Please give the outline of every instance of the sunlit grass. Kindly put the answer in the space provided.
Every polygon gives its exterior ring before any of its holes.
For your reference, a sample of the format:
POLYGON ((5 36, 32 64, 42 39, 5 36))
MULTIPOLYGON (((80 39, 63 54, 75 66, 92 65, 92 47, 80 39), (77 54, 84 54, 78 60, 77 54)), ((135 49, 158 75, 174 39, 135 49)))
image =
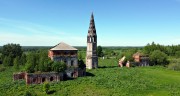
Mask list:
MULTIPOLYGON (((144 67, 124 68, 126 67, 121 68, 117 67, 117 63, 118 63, 116 59, 99 59, 99 64, 100 68, 92 70, 87 70, 89 76, 84 77, 80 77, 76 79, 53 83, 51 83, 51 87, 50 90, 54 90, 54 93, 47 95, 50 96, 83 96, 100 96, 104 95, 109 96, 170 96, 168 95, 175 96, 180 96, 180 72, 178 71, 174 71, 166 69, 168 68, 156 66, 150 67, 144 67)), ((36 85, 29 85, 27 86, 24 81, 17 81, 15 82, 12 80, 13 68, 11 67, 4 70, 6 71, 0 72, 0 95, 5 96, 14 96, 14 94, 18 94, 16 96, 24 94, 25 91, 28 90, 33 93, 39 96, 46 96, 42 89, 42 84, 36 85)))

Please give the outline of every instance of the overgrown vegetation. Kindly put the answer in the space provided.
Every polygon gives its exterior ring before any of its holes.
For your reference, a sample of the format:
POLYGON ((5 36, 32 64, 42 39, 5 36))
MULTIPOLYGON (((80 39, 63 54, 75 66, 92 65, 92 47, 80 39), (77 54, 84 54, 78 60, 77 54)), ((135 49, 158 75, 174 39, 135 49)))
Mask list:
POLYGON ((49 83, 47 82, 46 81, 43 85, 43 89, 46 94, 48 94, 50 87, 49 83))
MULTIPOLYGON (((95 96, 103 96, 101 95, 110 96, 110 95, 117 96, 125 96, 129 95, 138 96, 144 96, 148 95, 157 96, 179 96, 180 94, 180 89, 179 91, 180 85, 180 73, 177 71, 168 70, 164 67, 153 66, 151 67, 140 67, 128 68, 122 67, 124 68, 115 67, 117 66, 117 62, 115 58, 111 58, 109 59, 99 59, 99 66, 100 68, 92 70, 87 70, 87 76, 85 77, 80 77, 76 79, 72 80, 62 81, 53 83, 49 83, 50 87, 49 93, 52 90, 55 90, 50 94, 48 94, 48 96, 90 96, 88 95, 95 96)), ((32 85, 27 85, 26 86, 25 81, 12 81, 12 74, 15 68, 11 67, 0 73, 1 78, 0 79, 0 92, 2 96, 12 96, 16 93, 16 96, 21 96, 25 94, 30 94, 33 96, 46 96, 47 94, 43 88, 44 84, 32 85)))
MULTIPOLYGON (((20 81, 13 81, 12 76, 13 72, 24 71, 33 72, 37 71, 41 71, 46 72, 54 70, 59 71, 63 71, 63 63, 59 62, 60 64, 56 64, 57 62, 53 62, 47 58, 47 48, 39 50, 39 49, 28 50, 28 48, 19 56, 14 57, 12 62, 7 55, 3 57, 4 62, 0 66, 0 95, 5 96, 14 96, 15 93, 18 96, 47 96, 45 95, 52 96, 88 96, 121 96, 179 96, 180 94, 180 78, 180 74, 178 70, 180 70, 179 49, 180 45, 174 46, 164 46, 157 44, 153 43, 149 44, 143 48, 142 47, 138 48, 113 48, 101 47, 99 50, 102 48, 101 54, 106 58, 105 59, 99 58, 99 68, 92 70, 87 70, 87 76, 76 78, 78 79, 56 82, 47 84, 49 85, 45 87, 45 84, 31 85, 26 85, 24 80, 20 81), (140 52, 149 55, 151 60, 151 64, 152 66, 148 67, 118 68, 118 59, 123 56, 127 56, 127 60, 133 61, 132 56, 135 52, 140 52), (167 70, 166 64, 169 68, 167 70), (11 61, 11 63, 7 62, 11 61)), ((79 58, 79 67, 85 68, 84 64, 86 52, 86 48, 80 48, 78 54, 79 58)))
POLYGON ((180 71, 180 57, 179 59, 175 59, 171 60, 171 62, 168 66, 169 69, 173 70, 180 71))

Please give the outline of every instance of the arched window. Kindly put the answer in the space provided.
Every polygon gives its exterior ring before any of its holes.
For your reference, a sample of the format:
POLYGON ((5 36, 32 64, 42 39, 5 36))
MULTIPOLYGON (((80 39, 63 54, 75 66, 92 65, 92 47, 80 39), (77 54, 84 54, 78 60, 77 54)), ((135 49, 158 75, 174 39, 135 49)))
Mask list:
POLYGON ((45 77, 43 77, 42 80, 42 82, 45 82, 45 77))
POLYGON ((87 36, 87 42, 89 42, 89 36, 87 36))
POLYGON ((33 78, 33 83, 37 82, 36 81, 36 78, 33 78))
POLYGON ((94 42, 96 42, 96 36, 92 37, 94 38, 94 42))
POLYGON ((89 42, 92 42, 92 38, 90 36, 89 38, 89 42))
POLYGON ((67 62, 65 58, 64 62, 66 65, 67 62))
POLYGON ((52 77, 50 77, 50 81, 53 81, 55 79, 52 77))

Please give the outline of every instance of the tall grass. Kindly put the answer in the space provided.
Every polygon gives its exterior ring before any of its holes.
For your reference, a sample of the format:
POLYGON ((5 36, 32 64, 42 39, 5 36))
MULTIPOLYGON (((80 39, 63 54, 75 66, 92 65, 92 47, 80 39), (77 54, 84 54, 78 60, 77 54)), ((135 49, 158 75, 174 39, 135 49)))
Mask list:
MULTIPOLYGON (((117 63, 118 63, 116 59, 99 59, 99 64, 100 68, 91 70, 87 70, 88 73, 86 77, 80 77, 76 79, 58 82, 50 83, 50 90, 54 90, 52 94, 48 94, 48 95, 49 96, 180 96, 180 73, 177 71, 167 70, 166 68, 162 67, 141 67, 127 68, 125 67, 121 68, 117 67, 117 63)), ((5 71, 1 72, 0 73, 0 96, 21 96, 28 93, 29 92, 34 95, 41 96, 48 96, 44 93, 42 84, 36 85, 27 85, 26 86, 25 81, 15 81, 15 83, 12 79, 12 75, 14 71, 12 67, 5 69, 5 71)))

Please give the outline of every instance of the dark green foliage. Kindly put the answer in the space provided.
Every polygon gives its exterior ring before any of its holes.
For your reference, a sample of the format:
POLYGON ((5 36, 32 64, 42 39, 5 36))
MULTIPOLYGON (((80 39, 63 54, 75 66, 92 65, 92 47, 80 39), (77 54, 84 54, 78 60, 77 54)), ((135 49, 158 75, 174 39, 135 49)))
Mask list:
POLYGON ((47 95, 48 93, 50 88, 50 84, 47 82, 46 81, 43 85, 43 90, 47 95))
POLYGON ((20 57, 18 55, 14 60, 14 66, 13 66, 15 70, 18 70, 21 63, 22 63, 20 57))
POLYGON ((25 67, 26 72, 31 73, 35 72, 35 69, 31 63, 27 63, 25 67))
POLYGON ((7 44, 3 46, 2 51, 3 58, 4 57, 9 56, 10 58, 14 58, 18 56, 21 56, 23 52, 20 45, 19 44, 15 44, 11 43, 12 44, 7 44))
POLYGON ((26 71, 31 73, 35 71, 35 66, 38 65, 39 61, 38 63, 39 56, 35 53, 31 53, 27 55, 27 60, 25 68, 26 71))
POLYGON ((150 55, 150 65, 163 65, 164 66, 168 64, 169 62, 167 59, 167 55, 159 50, 157 50, 153 51, 150 55))
POLYGON ((128 61, 134 61, 133 56, 133 54, 137 52, 137 49, 128 49, 130 50, 123 51, 121 54, 121 59, 124 55, 126 57, 125 62, 128 61))
POLYGON ((98 57, 102 57, 104 55, 103 52, 102 48, 103 47, 99 46, 97 48, 97 53, 98 57))
POLYGON ((48 71, 46 70, 47 68, 46 67, 48 66, 44 66, 48 64, 48 58, 47 53, 48 55, 47 51, 40 50, 39 57, 39 66, 40 64, 39 68, 39 70, 41 66, 43 68, 39 71, 48 71))
POLYGON ((180 49, 180 45, 179 45, 165 46, 157 44, 156 45, 153 41, 152 44, 147 44, 144 48, 143 50, 145 54, 150 54, 155 50, 159 50, 163 52, 169 56, 175 56, 176 51, 179 51, 180 49))
POLYGON ((176 58, 180 58, 180 51, 176 51, 175 54, 176 58))
POLYGON ((78 59, 83 59, 82 54, 80 51, 78 54, 78 59))
POLYGON ((52 71, 59 72, 64 72, 66 68, 66 64, 63 62, 59 62, 57 61, 53 63, 52 66, 52 71))
POLYGON ((78 61, 78 66, 79 68, 84 69, 86 66, 83 60, 81 59, 79 60, 78 61))
POLYGON ((9 56, 5 56, 3 61, 3 65, 6 66, 13 66, 13 58, 12 58, 9 56))
POLYGON ((38 67, 39 71, 46 72, 52 71, 51 70, 51 66, 53 62, 48 58, 47 53, 48 55, 47 51, 45 51, 41 50, 39 55, 40 59, 39 58, 39 63, 38 67))
POLYGON ((31 92, 29 91, 25 91, 24 96, 33 96, 31 92))
POLYGON ((21 65, 25 65, 27 60, 26 59, 26 54, 23 53, 21 57, 21 65))
POLYGON ((104 55, 108 57, 109 57, 113 55, 114 55, 114 51, 109 49, 105 49, 104 52, 103 56, 104 55))
POLYGON ((45 70, 44 62, 44 58, 42 57, 41 56, 39 64, 36 66, 38 66, 38 70, 42 72, 46 71, 45 70))
POLYGON ((3 66, 0 66, 0 72, 2 72, 6 70, 7 69, 3 66))
POLYGON ((159 45, 160 44, 155 44, 153 41, 151 45, 149 44, 147 44, 144 48, 144 52, 145 54, 149 54, 153 52, 155 50, 159 50, 163 52, 167 51, 166 50, 165 46, 159 45))
POLYGON ((2 59, 3 61, 2 57, 1 52, 0 55, 0 64, 2 64, 2 59))
POLYGON ((52 67, 53 61, 48 58, 47 54, 47 50, 39 50, 35 53, 36 52, 30 52, 26 57, 27 60, 25 65, 25 69, 26 71, 31 73, 36 71, 47 72, 53 71, 51 67, 52 67))

